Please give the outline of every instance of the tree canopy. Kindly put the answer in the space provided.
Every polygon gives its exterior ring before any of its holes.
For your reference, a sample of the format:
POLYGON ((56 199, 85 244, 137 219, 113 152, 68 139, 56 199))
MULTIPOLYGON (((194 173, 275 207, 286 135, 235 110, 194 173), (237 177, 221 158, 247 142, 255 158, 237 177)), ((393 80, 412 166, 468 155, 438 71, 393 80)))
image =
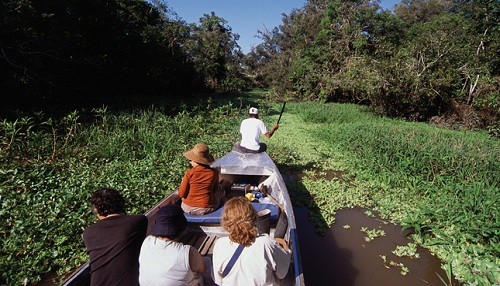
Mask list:
POLYGON ((275 93, 299 100, 315 100, 358 103, 368 105, 380 113, 412 120, 457 123, 469 128, 489 128, 498 133, 500 116, 500 84, 498 56, 500 50, 499 1, 491 1, 405 0, 395 6, 394 12, 383 10, 375 1, 321 0, 309 0, 304 7, 283 16, 283 24, 273 30, 261 32, 263 43, 254 48, 245 59, 257 84, 272 88, 275 93))
POLYGON ((200 16, 199 23, 185 23, 163 1, 112 0, 103 2, 6 0, 1 3, 0 44, 0 61, 3 117, 18 109, 32 111, 40 109, 51 113, 94 106, 133 105, 156 98, 165 101, 183 100, 205 92, 239 91, 251 87, 265 87, 280 97, 296 100, 310 100, 348 102, 367 105, 381 114, 419 121, 427 121, 470 128, 488 128, 495 133, 500 133, 500 59, 499 2, 494 0, 404 0, 391 11, 382 9, 376 0, 310 0, 302 7, 282 16, 282 24, 269 30, 258 31, 263 41, 244 56, 237 42, 240 36, 233 32, 228 22, 213 12, 200 16))
POLYGON ((0 87, 5 95, 2 99, 3 111, 30 106, 50 111, 61 108, 68 109, 99 105, 114 105, 140 101, 156 95, 168 99, 202 91, 216 91, 241 88, 244 83, 231 79, 239 74, 237 62, 242 54, 236 43, 237 37, 223 19, 213 14, 200 19, 200 25, 189 25, 177 18, 165 3, 128 0, 96 1, 41 1, 7 0, 2 2, 0 32, 0 69, 2 73, 0 87), (220 29, 211 29, 218 25, 220 29))

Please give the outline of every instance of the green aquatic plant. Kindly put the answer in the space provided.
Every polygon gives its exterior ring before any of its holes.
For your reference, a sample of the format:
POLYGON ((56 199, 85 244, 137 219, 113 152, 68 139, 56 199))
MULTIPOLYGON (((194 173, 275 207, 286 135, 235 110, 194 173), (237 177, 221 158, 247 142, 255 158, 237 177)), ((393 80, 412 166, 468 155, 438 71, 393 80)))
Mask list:
POLYGON ((280 149, 283 145, 297 153, 292 162, 300 166, 308 166, 308 162, 314 162, 316 167, 325 170, 342 170, 346 177, 351 178, 344 189, 329 181, 311 178, 303 180, 301 193, 306 194, 310 205, 321 207, 312 210, 317 218, 322 217, 320 228, 333 219, 329 217, 336 210, 353 206, 367 207, 385 220, 401 224, 406 233, 419 244, 429 249, 446 263, 453 262, 454 276, 462 282, 480 285, 496 285, 500 279, 500 271, 497 257, 500 220, 500 196, 498 191, 500 187, 500 140, 482 132, 444 130, 423 123, 407 122, 374 116, 365 109, 353 105, 333 104, 298 103, 288 105, 285 122, 294 128, 280 128, 278 135, 292 140, 280 140, 280 149))
POLYGON ((362 227, 360 232, 364 232, 366 236, 364 237, 365 241, 369 242, 373 240, 378 237, 385 236, 386 234, 384 230, 382 229, 369 229, 366 227, 362 227))
POLYGON ((0 199, 0 218, 3 222, 0 226, 0 267, 5 270, 0 273, 0 284, 10 285, 35 284, 47 273, 56 273, 62 276, 88 259, 81 237, 82 230, 94 221, 88 202, 91 192, 100 187, 109 186, 121 190, 128 203, 127 213, 143 213, 178 186, 185 170, 188 166, 181 153, 198 142, 207 142, 216 158, 229 151, 238 134, 236 124, 241 118, 236 109, 215 106, 208 114, 194 114, 183 112, 171 115, 154 108, 146 110, 122 113, 111 113, 104 109, 96 110, 93 118, 87 115, 84 123, 79 113, 71 113, 59 120, 38 118, 2 124, 0 135, 0 199), (227 117, 218 116, 223 108, 227 117))
POLYGON ((451 286, 454 284, 452 283, 453 275, 452 267, 451 263, 448 263, 444 268, 446 275, 446 282, 445 279, 438 274, 437 273, 438 277, 443 284, 443 285, 447 286, 451 286))
POLYGON ((384 255, 379 255, 383 261, 383 263, 384 267, 390 269, 388 268, 395 267, 400 267, 401 269, 400 271, 401 275, 406 276, 410 271, 408 267, 404 264, 400 262, 399 263, 392 260, 388 261, 387 262, 387 257, 384 255))
MULTIPOLYGON (((480 132, 462 132, 442 130, 424 124, 391 120, 371 114, 367 108, 345 104, 288 103, 280 124, 280 128, 271 139, 263 139, 268 145, 268 153, 280 168, 295 206, 306 206, 319 234, 335 223, 335 213, 342 208, 365 207, 384 220, 402 224, 416 244, 426 247, 454 269, 450 276, 470 285, 496 285, 500 280, 498 254, 499 222, 500 141, 480 132), (333 170, 342 175, 328 178, 327 173, 333 170)), ((21 284, 27 278, 30 283, 37 283, 46 272, 66 273, 87 259, 81 239, 81 231, 94 220, 88 205, 89 193, 99 186, 112 186, 123 190, 129 204, 128 212, 140 214, 178 186, 187 165, 181 153, 199 141, 207 142, 216 159, 226 153, 239 138, 238 123, 245 117, 246 107, 227 103, 218 106, 214 100, 209 110, 203 101, 198 107, 171 112, 155 108, 127 112, 113 113, 103 108, 90 115, 75 114, 63 121, 36 115, 29 120, 0 123, 0 216, 1 266, 0 281, 6 285, 21 284)), ((268 125, 276 121, 281 105, 262 102, 264 119, 268 125)), ((366 236, 378 237, 378 232, 366 229, 366 236)))
POLYGON ((395 250, 392 250, 392 253, 396 255, 396 256, 403 257, 403 256, 411 258, 420 258, 420 254, 418 253, 417 246, 415 243, 411 243, 411 242, 406 245, 397 245, 395 250))

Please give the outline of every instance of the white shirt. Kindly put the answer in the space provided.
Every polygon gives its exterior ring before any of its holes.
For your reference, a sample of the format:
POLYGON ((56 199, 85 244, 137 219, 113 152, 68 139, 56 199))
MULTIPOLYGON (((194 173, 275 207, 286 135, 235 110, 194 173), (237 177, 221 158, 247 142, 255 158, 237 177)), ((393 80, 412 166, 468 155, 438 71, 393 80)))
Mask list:
POLYGON ((173 241, 165 241, 150 235, 143 242, 139 258, 139 281, 140 285, 149 286, 170 286, 187 285, 185 286, 203 285, 203 279, 202 275, 196 274, 191 270, 189 262, 189 253, 190 245, 184 245, 181 243, 173 241))
POLYGON ((242 138, 240 145, 248 149, 257 151, 260 147, 260 136, 265 134, 268 132, 266 127, 264 123, 260 119, 249 117, 251 118, 244 119, 241 123, 240 127, 240 131, 242 138))
POLYGON ((269 235, 265 234, 256 238, 256 240, 250 247, 245 247, 240 256, 227 276, 223 277, 220 275, 223 271, 239 244, 230 241, 228 237, 223 237, 218 239, 215 244, 213 254, 213 260, 214 282, 220 285, 243 285, 247 286, 256 285, 280 285, 276 278, 283 279, 288 272, 291 259, 291 250, 286 251, 280 246, 269 235))

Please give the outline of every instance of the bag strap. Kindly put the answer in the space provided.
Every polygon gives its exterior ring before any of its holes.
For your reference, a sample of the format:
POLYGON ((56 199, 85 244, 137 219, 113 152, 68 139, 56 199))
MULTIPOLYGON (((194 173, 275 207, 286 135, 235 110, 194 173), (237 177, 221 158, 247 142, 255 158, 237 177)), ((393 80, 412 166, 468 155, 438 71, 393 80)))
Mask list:
POLYGON ((221 272, 222 277, 224 277, 228 275, 232 268, 242 252, 244 248, 244 246, 240 244, 237 248, 232 256, 229 261, 222 273, 221 272))

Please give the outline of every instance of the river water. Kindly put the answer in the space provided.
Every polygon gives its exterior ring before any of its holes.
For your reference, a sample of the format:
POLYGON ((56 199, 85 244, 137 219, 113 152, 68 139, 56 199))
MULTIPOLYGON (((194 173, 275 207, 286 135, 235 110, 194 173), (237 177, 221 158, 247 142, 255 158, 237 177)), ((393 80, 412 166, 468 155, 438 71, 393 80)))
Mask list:
POLYGON ((296 218, 303 271, 306 285, 366 286, 373 285, 409 285, 413 286, 423 285, 427 286, 432 285, 460 285, 454 279, 451 284, 444 271, 440 267, 440 260, 434 256, 427 250, 423 248, 417 248, 420 258, 399 257, 391 252, 398 245, 405 245, 412 241, 403 235, 399 226, 392 224, 386 224, 380 219, 366 216, 363 209, 359 208, 341 210, 337 212, 334 225, 327 230, 323 236, 316 233, 313 224, 307 219, 307 208, 294 208, 296 218), (360 230, 363 226, 369 229, 380 229, 385 231, 385 236, 380 236, 369 242, 365 241, 366 233, 360 230), (406 275, 401 275, 402 266, 407 267, 409 271, 406 275), (444 284, 438 275, 448 282, 444 284), (385 255, 385 263, 383 259, 385 255))

